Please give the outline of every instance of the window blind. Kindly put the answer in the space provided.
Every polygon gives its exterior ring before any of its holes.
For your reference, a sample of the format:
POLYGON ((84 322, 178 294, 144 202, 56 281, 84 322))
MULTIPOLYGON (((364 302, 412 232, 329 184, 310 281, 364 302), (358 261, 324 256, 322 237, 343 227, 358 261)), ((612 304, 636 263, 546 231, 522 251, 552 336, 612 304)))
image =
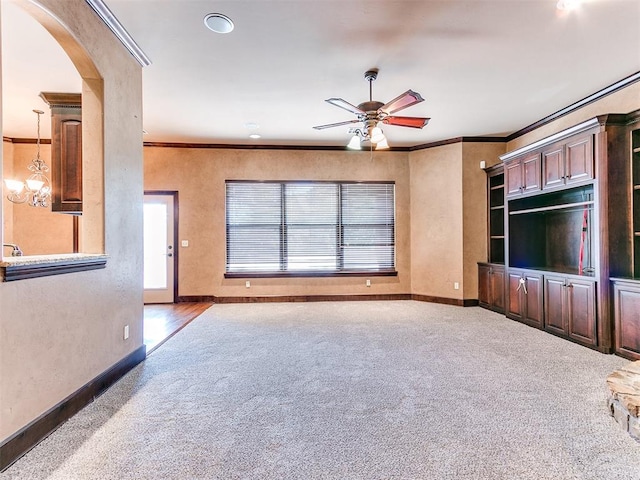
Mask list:
POLYGON ((307 182, 270 182, 226 181, 226 219, 227 273, 287 274, 341 272, 393 271, 395 266, 395 185, 391 183, 307 182))

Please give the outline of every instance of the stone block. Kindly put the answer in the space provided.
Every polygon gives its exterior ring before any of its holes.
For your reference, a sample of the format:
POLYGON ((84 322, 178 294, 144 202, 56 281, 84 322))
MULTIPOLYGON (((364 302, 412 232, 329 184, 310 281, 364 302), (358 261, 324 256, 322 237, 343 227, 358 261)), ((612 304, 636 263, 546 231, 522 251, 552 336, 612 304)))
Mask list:
POLYGON ((628 427, 628 431, 631 436, 636 440, 640 442, 640 420, 636 417, 631 417, 629 418, 628 427))
POLYGON ((640 361, 630 362, 630 363, 610 374, 606 379, 610 394, 608 400, 609 411, 619 425, 635 439, 640 441, 640 361))
POLYGON ((622 369, 631 373, 635 373, 636 375, 640 375, 640 360, 629 363, 623 367, 622 368, 622 369))
POLYGON ((610 411, 616 422, 620 425, 623 430, 628 431, 629 425, 629 414, 622 404, 616 400, 612 400, 610 403, 610 411))

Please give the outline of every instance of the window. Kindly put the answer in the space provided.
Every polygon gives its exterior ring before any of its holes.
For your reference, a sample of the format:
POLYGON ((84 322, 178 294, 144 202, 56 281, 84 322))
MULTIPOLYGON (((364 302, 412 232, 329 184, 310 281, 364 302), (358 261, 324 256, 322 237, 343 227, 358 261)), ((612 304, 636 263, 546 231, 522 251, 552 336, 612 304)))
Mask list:
POLYGON ((226 276, 270 275, 313 275, 367 272, 395 273, 395 214, 394 183, 304 182, 274 182, 226 181, 226 241, 227 251, 226 276))

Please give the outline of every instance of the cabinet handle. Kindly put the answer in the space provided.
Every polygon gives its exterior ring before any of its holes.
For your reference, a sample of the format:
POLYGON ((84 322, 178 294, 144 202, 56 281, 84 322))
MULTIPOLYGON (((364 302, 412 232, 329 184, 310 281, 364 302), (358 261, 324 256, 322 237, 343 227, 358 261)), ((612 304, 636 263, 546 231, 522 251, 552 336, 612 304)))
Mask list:
POLYGON ((528 294, 526 286, 526 281, 524 278, 520 278, 519 280, 519 284, 517 290, 518 291, 522 288, 524 292, 525 296, 526 295, 528 294))

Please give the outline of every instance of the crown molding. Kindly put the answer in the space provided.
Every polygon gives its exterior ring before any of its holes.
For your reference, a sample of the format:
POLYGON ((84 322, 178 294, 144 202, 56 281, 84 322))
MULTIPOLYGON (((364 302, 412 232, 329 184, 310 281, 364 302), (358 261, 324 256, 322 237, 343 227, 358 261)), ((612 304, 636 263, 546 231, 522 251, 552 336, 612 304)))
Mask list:
MULTIPOLYGON (((348 150, 346 146, 308 145, 268 145, 228 144, 206 143, 191 143, 169 142, 145 142, 142 144, 146 147, 171 148, 191 148, 214 149, 230 149, 253 150, 301 150, 344 151, 357 153, 369 152, 369 149, 355 150, 348 150)), ((388 152, 405 152, 410 150, 410 147, 392 147, 381 151, 388 152)))
POLYGON ((519 155, 565 139, 569 137, 589 130, 599 126, 600 124, 599 119, 596 117, 588 120, 579 124, 561 131, 515 150, 509 152, 499 157, 503 162, 505 162, 519 155))
POLYGON ((535 130, 577 110, 589 104, 597 101, 611 94, 623 89, 636 82, 640 81, 640 70, 617 82, 562 109, 540 120, 513 133, 506 137, 506 141, 511 141, 535 130))
POLYGON ((506 143, 506 137, 497 137, 475 136, 463 136, 427 143, 414 146, 409 148, 409 151, 414 151, 459 143, 506 143))
POLYGON ((87 4, 95 11, 109 29, 112 31, 125 47, 143 67, 151 64, 151 61, 138 45, 111 11, 106 5, 103 0, 86 0, 87 4))

